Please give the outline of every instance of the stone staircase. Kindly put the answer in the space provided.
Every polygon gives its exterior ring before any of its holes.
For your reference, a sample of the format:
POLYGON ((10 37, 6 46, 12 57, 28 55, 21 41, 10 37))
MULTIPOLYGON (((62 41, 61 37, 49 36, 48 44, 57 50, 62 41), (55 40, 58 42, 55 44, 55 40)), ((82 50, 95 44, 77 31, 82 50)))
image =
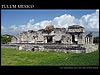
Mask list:
POLYGON ((86 49, 87 48, 82 47, 77 45, 78 46, 67 46, 63 45, 65 46, 58 45, 60 46, 56 45, 51 46, 53 45, 49 46, 42 46, 44 47, 44 51, 54 51, 59 52, 72 53, 84 53, 86 49))

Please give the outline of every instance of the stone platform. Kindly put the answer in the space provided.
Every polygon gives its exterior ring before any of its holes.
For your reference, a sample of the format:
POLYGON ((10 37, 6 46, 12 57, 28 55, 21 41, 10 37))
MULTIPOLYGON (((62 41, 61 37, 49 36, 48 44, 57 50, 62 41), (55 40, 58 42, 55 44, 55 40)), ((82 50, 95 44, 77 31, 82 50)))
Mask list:
POLYGON ((38 51, 48 51, 46 52, 52 51, 53 52, 54 51, 59 52, 72 53, 88 53, 93 51, 98 50, 98 46, 93 44, 94 45, 88 44, 85 45, 81 44, 76 44, 78 45, 74 44, 62 44, 48 43, 16 43, 12 44, 3 44, 2 43, 1 48, 15 48, 19 50, 33 51, 35 52, 38 51))

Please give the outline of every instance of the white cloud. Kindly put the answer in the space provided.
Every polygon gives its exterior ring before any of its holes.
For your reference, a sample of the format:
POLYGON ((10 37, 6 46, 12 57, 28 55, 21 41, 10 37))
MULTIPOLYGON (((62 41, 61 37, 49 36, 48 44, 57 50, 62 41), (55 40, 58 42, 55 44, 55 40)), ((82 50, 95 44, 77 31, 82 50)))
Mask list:
POLYGON ((17 31, 17 28, 19 28, 14 25, 13 24, 10 28, 9 26, 9 30, 13 31, 17 31))
POLYGON ((99 10, 95 10, 97 11, 91 14, 83 15, 80 20, 80 24, 83 25, 84 25, 85 28, 90 30, 95 29, 99 30, 99 10))
POLYGON ((69 14, 66 14, 56 17, 52 20, 45 20, 37 23, 33 23, 36 21, 33 19, 29 20, 27 24, 23 25, 18 25, 20 26, 13 25, 7 29, 6 27, 2 26, 1 27, 1 28, 4 32, 5 27, 7 32, 12 32, 17 33, 23 31, 32 30, 37 31, 35 30, 43 29, 48 25, 54 25, 55 28, 64 28, 62 27, 66 28, 71 25, 76 25, 74 24, 79 25, 80 25, 84 27, 88 30, 93 30, 94 29, 99 30, 99 9, 97 9, 94 13, 90 14, 83 15, 80 19, 78 19, 73 16, 69 14))
POLYGON ((34 24, 34 19, 33 19, 29 20, 30 21, 26 24, 28 25, 30 25, 34 24))
POLYGON ((1 26, 1 30, 4 30, 6 28, 3 26, 1 26))
POLYGON ((31 20, 30 19, 26 25, 21 25, 17 28, 21 31, 24 31, 33 30, 34 25, 34 21, 36 20, 32 19, 31 20))
POLYGON ((65 14, 59 17, 55 17, 52 21, 52 24, 56 26, 54 27, 62 27, 60 28, 65 27, 66 28, 67 27, 73 24, 74 24, 75 18, 75 17, 68 14, 65 14))
POLYGON ((47 25, 51 25, 52 21, 49 21, 46 20, 42 21, 38 23, 34 24, 33 30, 34 29, 35 30, 44 29, 47 25))
POLYGON ((99 12, 99 9, 97 9, 96 12, 99 12))
POLYGON ((1 34, 5 34, 5 31, 6 29, 2 24, 1 29, 1 34))

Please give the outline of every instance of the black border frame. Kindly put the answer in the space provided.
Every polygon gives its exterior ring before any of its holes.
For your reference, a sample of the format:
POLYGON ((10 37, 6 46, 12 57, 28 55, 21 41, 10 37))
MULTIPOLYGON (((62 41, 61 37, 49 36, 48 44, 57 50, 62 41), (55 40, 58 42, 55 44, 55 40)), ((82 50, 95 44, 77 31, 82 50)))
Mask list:
MULTIPOLYGON (((1 3, 0 4, 3 5, 21 5, 19 4, 26 5, 33 5, 36 7, 32 8, 26 10, 34 9, 32 10, 37 9, 42 9, 40 10, 45 9, 99 9, 99 0, 55 0, 57 3, 54 2, 54 0, 15 0, 17 1, 13 0, 9 0, 5 1, 6 0, 1 0, 1 3)), ((77 73, 77 74, 81 73, 81 74, 83 73, 84 74, 88 72, 90 73, 99 74, 99 66, 90 66, 95 68, 88 68, 90 69, 84 68, 79 69, 77 66, 75 66, 74 67, 74 69, 70 69, 66 68, 67 66, 1 66, 1 73, 4 74, 13 74, 11 75, 15 74, 13 75, 18 74, 16 75, 20 74, 24 74, 22 73, 27 74, 31 73, 29 74, 31 74, 35 72, 51 72, 49 73, 53 72, 57 72, 55 73, 61 72, 65 72, 71 74, 77 73), (76 70, 75 68, 76 67, 76 70)), ((4 9, 2 10, 8 9, 9 11, 9 8, 4 8, 6 9, 2 8, 1 6, 1 10, 4 9)), ((10 9, 19 9, 17 8, 12 8, 10 9)), ((83 66, 86 67, 91 67, 89 66, 83 66)), ((70 67, 71 67, 73 66, 68 66, 70 67)), ((22 8, 21 10, 23 10, 22 8)), ((79 67, 81 67, 80 65, 79 67)))

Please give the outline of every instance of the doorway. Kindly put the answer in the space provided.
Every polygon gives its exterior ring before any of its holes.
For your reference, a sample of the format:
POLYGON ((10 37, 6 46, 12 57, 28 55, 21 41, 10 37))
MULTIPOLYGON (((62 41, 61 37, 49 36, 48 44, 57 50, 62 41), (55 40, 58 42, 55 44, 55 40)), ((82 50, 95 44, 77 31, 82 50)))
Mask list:
POLYGON ((47 43, 52 43, 52 36, 47 36, 47 43))
POLYGON ((61 43, 61 39, 60 41, 55 41, 55 43, 60 44, 61 43))
POLYGON ((72 35, 72 40, 73 44, 78 44, 78 41, 75 41, 75 35, 72 35))
POLYGON ((34 51, 34 48, 32 48, 32 51, 34 51))

